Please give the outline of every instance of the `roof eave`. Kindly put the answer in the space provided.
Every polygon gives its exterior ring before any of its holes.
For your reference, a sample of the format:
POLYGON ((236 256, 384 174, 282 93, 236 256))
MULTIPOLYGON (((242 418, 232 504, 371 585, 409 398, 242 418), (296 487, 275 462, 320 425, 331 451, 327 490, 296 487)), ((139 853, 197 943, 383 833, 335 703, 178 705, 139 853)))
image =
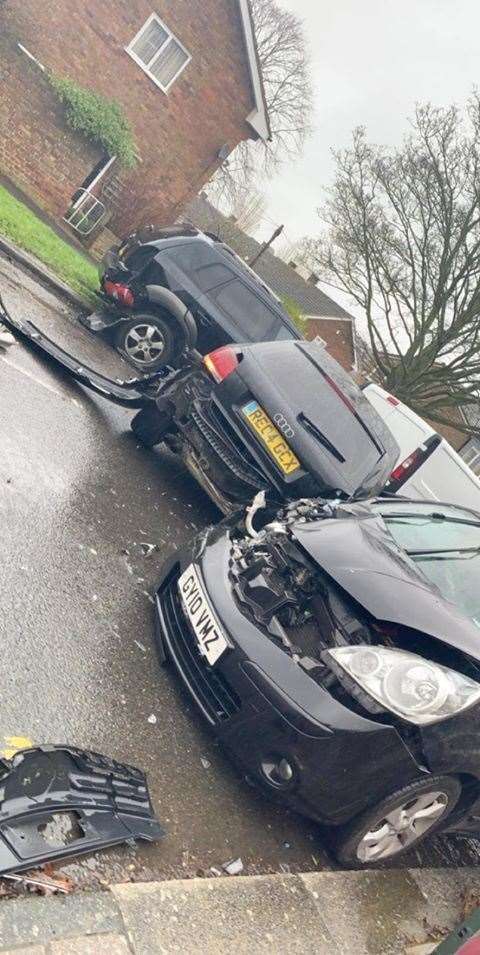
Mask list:
POLYGON ((253 94, 254 94, 255 106, 251 113, 246 117, 246 121, 255 133, 255 137, 267 142, 272 140, 272 135, 259 56, 251 8, 249 0, 238 0, 243 30, 253 94))

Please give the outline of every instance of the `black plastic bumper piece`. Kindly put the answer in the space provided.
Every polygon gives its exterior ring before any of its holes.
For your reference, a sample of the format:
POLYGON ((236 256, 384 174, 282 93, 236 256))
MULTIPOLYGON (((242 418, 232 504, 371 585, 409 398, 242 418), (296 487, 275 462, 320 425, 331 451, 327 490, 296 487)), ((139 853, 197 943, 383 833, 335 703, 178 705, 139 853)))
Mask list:
POLYGON ((96 753, 67 746, 46 745, 18 752, 11 761, 0 760, 0 874, 25 870, 52 861, 99 850, 122 843, 141 839, 153 842, 166 834, 155 818, 144 773, 137 769, 96 753))
POLYGON ((0 295, 0 322, 4 323, 13 333, 27 341, 37 350, 50 358, 77 381, 86 387, 114 403, 124 407, 139 408, 144 406, 151 398, 146 394, 158 380, 164 377, 165 373, 161 371, 149 376, 124 380, 119 379, 113 380, 80 363, 76 358, 61 348, 31 322, 18 320, 10 315, 0 295))

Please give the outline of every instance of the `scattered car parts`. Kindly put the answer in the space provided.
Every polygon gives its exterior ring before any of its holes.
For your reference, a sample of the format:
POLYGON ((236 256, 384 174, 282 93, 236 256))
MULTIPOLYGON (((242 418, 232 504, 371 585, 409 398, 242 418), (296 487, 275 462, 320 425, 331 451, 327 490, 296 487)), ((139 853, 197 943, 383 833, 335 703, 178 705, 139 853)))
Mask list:
POLYGON ((139 839, 153 841, 164 836, 164 830, 155 818, 144 773, 137 769, 96 753, 68 746, 44 745, 16 753, 12 760, 0 760, 0 875, 32 869, 47 862, 71 857, 139 839))

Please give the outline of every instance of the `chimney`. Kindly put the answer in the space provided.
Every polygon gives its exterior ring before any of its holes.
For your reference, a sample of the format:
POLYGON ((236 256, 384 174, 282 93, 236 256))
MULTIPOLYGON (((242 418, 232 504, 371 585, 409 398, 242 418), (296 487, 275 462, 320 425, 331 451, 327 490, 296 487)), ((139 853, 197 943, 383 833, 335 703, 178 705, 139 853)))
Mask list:
POLYGON ((290 260, 289 263, 288 263, 291 268, 296 269, 297 269, 297 264, 294 260, 290 260))
POLYGON ((307 280, 309 284, 314 285, 312 286, 317 286, 319 281, 319 276, 315 273, 311 273, 307 280))

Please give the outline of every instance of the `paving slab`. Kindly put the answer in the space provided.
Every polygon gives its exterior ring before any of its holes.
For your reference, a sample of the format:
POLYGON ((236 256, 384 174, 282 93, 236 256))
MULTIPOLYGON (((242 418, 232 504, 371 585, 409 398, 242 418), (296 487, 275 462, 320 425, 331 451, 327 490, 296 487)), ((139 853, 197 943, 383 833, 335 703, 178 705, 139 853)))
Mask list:
POLYGON ((46 948, 42 945, 33 945, 35 946, 30 946, 6 950, 2 949, 2 955, 46 955, 46 948))
POLYGON ((109 933, 105 934, 97 934, 87 937, 84 935, 77 938, 70 938, 57 941, 51 944, 48 949, 48 955, 130 955, 131 950, 126 939, 123 935, 109 933))
POLYGON ((480 870, 459 868, 454 877, 448 869, 411 870, 314 873, 303 874, 301 878, 316 904, 338 947, 344 952, 367 953, 371 955, 396 955, 400 952, 415 951, 415 946, 428 946, 445 935, 462 919, 465 904, 480 904, 480 870))
POLYGON ((18 946, 41 945, 67 937, 100 933, 112 933, 123 934, 123 924, 120 911, 111 892, 80 893, 63 898, 28 898, 5 901, 0 904, 0 951, 3 955, 18 946))
POLYGON ((330 929, 337 945, 344 952, 373 955, 396 955, 403 951, 406 943, 414 939, 425 940, 424 935, 417 936, 421 928, 415 916, 425 908, 425 899, 417 883, 409 873, 404 871, 367 871, 329 873, 328 879, 321 879, 321 873, 304 874, 301 878, 330 929))
POLYGON ((183 880, 174 883, 126 885, 113 886, 112 890, 121 910, 131 943, 136 955, 168 955, 180 952, 184 955, 196 955, 200 952, 218 955, 233 951, 238 955, 257 953, 287 952, 292 955, 340 955, 310 895, 299 877, 294 875, 229 879, 183 880))

